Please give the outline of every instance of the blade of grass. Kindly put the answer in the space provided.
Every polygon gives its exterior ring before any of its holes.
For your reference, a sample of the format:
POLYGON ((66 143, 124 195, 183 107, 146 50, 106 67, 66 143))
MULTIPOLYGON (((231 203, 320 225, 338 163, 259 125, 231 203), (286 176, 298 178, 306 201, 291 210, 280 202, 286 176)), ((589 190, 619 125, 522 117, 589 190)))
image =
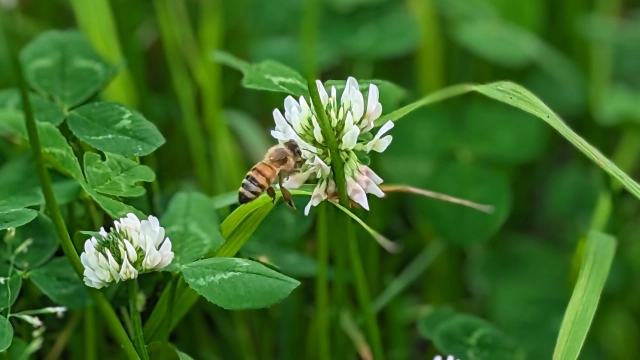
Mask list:
POLYGON ((563 120, 550 109, 538 98, 520 85, 506 81, 500 81, 483 85, 463 84, 451 86, 430 94, 418 101, 395 111, 378 119, 375 124, 379 126, 389 120, 396 121, 417 108, 473 91, 478 92, 486 96, 534 115, 548 123, 577 148, 609 174, 621 182, 624 187, 636 197, 640 199, 640 185, 631 178, 598 150, 586 141, 565 124, 563 120))
MULTIPOLYGON (((110 5, 107 0, 71 0, 72 6, 78 26, 88 37, 99 54, 113 64, 118 65, 122 65, 126 62, 123 56, 118 35, 110 5)), ((134 108, 138 106, 138 98, 137 93, 133 79, 128 69, 124 66, 103 92, 107 99, 119 102, 134 108)))
POLYGON ((588 237, 579 276, 565 314, 558 337, 553 357, 554 360, 573 360, 577 359, 590 327, 615 254, 616 240, 612 236, 592 230, 588 237))
POLYGON ((372 307, 377 314, 380 311, 392 300, 423 274, 426 269, 432 264, 433 260, 441 254, 445 247, 444 243, 440 241, 434 241, 422 250, 407 266, 383 291, 373 302, 372 307))
POLYGON ((188 146, 195 169, 195 175, 199 185, 207 194, 211 194, 209 161, 207 157, 205 138, 199 122, 197 106, 195 85, 189 76, 188 68, 180 54, 180 39, 176 36, 170 15, 171 10, 165 0, 155 0, 154 3, 159 30, 166 56, 170 75, 180 108, 183 124, 188 140, 188 146))

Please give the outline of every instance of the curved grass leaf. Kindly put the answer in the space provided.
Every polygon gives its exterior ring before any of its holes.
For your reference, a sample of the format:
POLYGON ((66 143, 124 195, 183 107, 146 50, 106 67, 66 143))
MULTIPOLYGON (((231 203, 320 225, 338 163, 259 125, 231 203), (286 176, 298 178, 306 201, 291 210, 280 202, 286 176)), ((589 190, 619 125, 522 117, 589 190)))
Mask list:
POLYGON ((194 192, 190 193, 183 192, 175 194, 161 220, 167 235, 172 240, 173 250, 175 257, 168 270, 175 269, 181 265, 187 264, 201 258, 209 252, 217 250, 225 241, 220 232, 218 217, 210 198, 203 194, 194 192))
POLYGON ((615 254, 616 240, 612 236, 592 230, 588 237, 580 271, 571 299, 568 305, 557 340, 556 346, 553 357, 554 360, 572 360, 577 359, 590 327, 615 254))
POLYGON ((640 185, 632 179, 599 151, 577 134, 563 122, 561 118, 550 109, 536 96, 518 84, 506 81, 501 81, 484 85, 464 84, 451 86, 428 95, 420 100, 379 118, 375 123, 376 127, 382 125, 389 120, 396 121, 417 108, 470 92, 475 91, 496 100, 515 107, 534 115, 548 123, 583 153, 607 172, 622 183, 624 187, 640 199, 640 185))
POLYGON ((92 302, 90 295, 86 286, 77 276, 68 260, 64 257, 61 257, 53 259, 45 265, 30 272, 29 275, 30 280, 48 297, 57 304, 72 309, 80 309, 90 305, 92 302))
MULTIPOLYGON (((61 109, 54 103, 35 93, 30 93, 29 97, 33 110, 36 121, 43 122, 48 122, 56 126, 62 123, 65 117, 65 116, 61 109)), ((21 111, 23 110, 21 96, 18 89, 7 89, 3 90, 0 90, 0 109, 16 110, 21 111)))
POLYGON ((19 227, 32 221, 37 215, 37 211, 30 209, 9 209, 5 210, 0 210, 0 230, 4 230, 11 227, 19 227))
POLYGON ((13 337, 14 332, 11 324, 5 316, 0 315, 0 352, 5 351, 11 344, 13 337))
POLYGON ((246 88, 278 92, 282 92, 296 96, 308 96, 307 82, 298 72, 276 61, 268 60, 255 64, 251 64, 228 53, 220 51, 216 51, 211 55, 211 60, 231 67, 243 73, 243 78, 242 83, 246 88))
POLYGON ((120 155, 115 154, 105 153, 106 160, 102 161, 100 155, 92 152, 86 152, 84 156, 84 167, 88 183, 98 192, 108 195, 128 197, 134 197, 143 195, 146 189, 137 183, 145 181, 150 182, 155 181, 155 174, 150 168, 120 155))
POLYGON ((295 288, 301 283, 275 271, 257 262, 236 258, 211 258, 193 262, 182 267, 182 273, 189 286, 211 302, 226 309, 238 310, 243 309, 256 309, 268 307, 284 299, 295 288))
POLYGON ((95 102, 77 108, 70 112, 67 120, 70 130, 80 139, 95 148, 102 151, 127 156, 142 156, 150 154, 166 141, 154 124, 145 119, 143 115, 120 104, 105 102, 95 102))
POLYGON ((68 109, 85 101, 106 85, 115 72, 115 68, 107 63, 94 51, 86 38, 79 31, 60 31, 54 30, 45 32, 30 42, 22 51, 20 55, 20 60, 23 66, 26 81, 34 89, 39 92, 50 96, 68 109))

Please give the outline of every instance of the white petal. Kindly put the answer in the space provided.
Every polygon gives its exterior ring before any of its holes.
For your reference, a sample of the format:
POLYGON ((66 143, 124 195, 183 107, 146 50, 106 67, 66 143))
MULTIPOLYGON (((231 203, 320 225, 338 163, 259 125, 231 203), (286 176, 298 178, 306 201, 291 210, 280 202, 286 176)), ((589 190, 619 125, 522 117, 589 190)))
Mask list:
POLYGON ((311 118, 313 127, 313 131, 314 137, 317 142, 322 143, 324 142, 324 137, 323 137, 321 128, 319 124, 315 115, 314 114, 311 118))
POLYGON ((343 149, 352 149, 355 147, 360 131, 358 127, 356 126, 352 126, 348 131, 342 138, 342 142, 340 147, 343 149))
POLYGON ((172 247, 172 244, 168 237, 163 243, 160 249, 161 259, 159 263, 155 266, 156 269, 160 269, 166 267, 172 261, 174 257, 174 253, 171 251, 172 247))
POLYGON ((316 80, 316 84, 320 97, 322 103, 324 107, 326 107, 328 103, 329 98, 325 88, 321 81, 320 80, 316 80))
POLYGON ((299 173, 291 175, 286 179, 282 185, 286 188, 294 189, 298 188, 307 181, 312 172, 312 170, 310 170, 303 173, 299 173))
POLYGON ((310 212, 311 206, 317 206, 319 203, 327 198, 326 187, 327 189, 327 181, 321 181, 316 187, 313 192, 311 198, 309 202, 305 208, 305 215, 308 216, 309 212, 310 212))
POLYGON ((360 171, 377 185, 382 183, 383 179, 378 176, 375 172, 367 166, 363 165, 360 166, 360 171))
POLYGON ((108 235, 104 228, 105 227, 101 227, 99 233, 102 237, 106 238, 108 235))
POLYGON ((162 255, 161 254, 154 246, 150 245, 148 245, 146 250, 145 253, 145 257, 142 264, 143 268, 143 269, 148 270, 155 268, 162 259, 162 255))
POLYGON ((131 265, 126 257, 125 256, 122 266, 122 268, 119 274, 122 280, 126 280, 133 279, 137 278, 138 274, 138 271, 131 265))
POLYGON ((293 132, 291 127, 289 123, 287 123, 279 109, 274 109, 273 113, 273 117, 276 124, 276 130, 282 133, 286 136, 291 132, 293 132))
POLYGON ((381 139, 373 141, 368 144, 367 145, 367 153, 373 150, 373 151, 380 152, 380 153, 385 151, 392 141, 393 137, 391 135, 387 135, 389 136, 386 136, 381 139))
POLYGON ((348 195, 352 200, 361 205, 364 209, 369 210, 368 201, 367 202, 366 192, 362 188, 355 180, 350 177, 347 177, 347 185, 348 195))
POLYGON ((313 166, 315 172, 316 171, 319 178, 323 178, 329 175, 330 171, 330 168, 320 157, 316 156, 312 162, 313 166))
POLYGON ((358 87, 352 89, 351 96, 351 107, 354 117, 356 123, 359 123, 363 116, 364 112, 364 100, 363 95, 360 91, 358 87))
POLYGON ((379 138, 394 127, 394 122, 390 120, 389 120, 382 126, 378 132, 375 137, 378 138, 379 138))
POLYGON ((125 239, 126 240, 123 240, 126 250, 127 255, 130 261, 133 263, 137 260, 137 253, 135 249, 129 241, 125 239))

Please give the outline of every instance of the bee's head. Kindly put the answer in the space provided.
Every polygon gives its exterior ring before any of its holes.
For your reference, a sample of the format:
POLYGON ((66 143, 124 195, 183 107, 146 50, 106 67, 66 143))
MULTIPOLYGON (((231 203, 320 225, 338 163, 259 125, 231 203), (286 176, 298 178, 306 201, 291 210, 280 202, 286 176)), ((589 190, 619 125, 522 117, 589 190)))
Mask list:
POLYGON ((299 146, 295 140, 288 140, 284 145, 287 149, 291 151, 294 156, 296 161, 300 160, 302 156, 301 150, 299 146))

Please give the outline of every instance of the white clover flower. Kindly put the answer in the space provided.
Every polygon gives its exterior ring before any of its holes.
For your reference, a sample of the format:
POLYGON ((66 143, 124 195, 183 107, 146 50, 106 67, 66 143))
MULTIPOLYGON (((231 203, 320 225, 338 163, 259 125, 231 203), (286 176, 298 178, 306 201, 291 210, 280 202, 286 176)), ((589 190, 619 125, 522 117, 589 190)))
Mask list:
POLYGON ((149 216, 147 220, 140 221, 134 214, 130 213, 126 217, 115 221, 114 226, 108 234, 102 227, 98 236, 94 236, 85 242, 85 250, 80 257, 85 268, 84 273, 84 282, 88 286, 100 289, 113 281, 118 282, 137 278, 138 274, 161 269, 167 266, 172 260, 174 256, 170 239, 165 237, 164 228, 160 227, 158 220, 155 216, 149 216))
MULTIPOLYGON (((446 360, 458 360, 452 355, 450 355, 446 357, 446 360)), ((439 355, 435 356, 433 360, 443 360, 443 357, 439 355)))
MULTIPOLYGON (((391 135, 384 136, 394 125, 392 121, 385 123, 374 137, 369 131, 374 127, 374 121, 382 114, 382 106, 379 101, 379 92, 376 85, 370 84, 366 102, 357 82, 353 77, 349 77, 339 102, 336 87, 331 87, 329 95, 320 80, 317 83, 323 108, 332 126, 344 166, 348 194, 351 200, 368 210, 367 192, 382 198, 384 194, 377 185, 383 180, 359 160, 358 154, 363 155, 372 151, 384 152, 393 139, 391 135)), ((309 105, 303 96, 297 101, 289 95, 284 101, 285 109, 284 117, 278 108, 273 112, 276 128, 271 133, 281 144, 292 139, 297 141, 302 151, 303 164, 300 172, 289 177, 283 185, 288 188, 297 188, 311 178, 317 179, 317 184, 310 201, 305 209, 305 215, 309 213, 311 207, 317 205, 324 200, 335 197, 335 185, 332 174, 330 153, 318 122, 316 109, 309 105)))

